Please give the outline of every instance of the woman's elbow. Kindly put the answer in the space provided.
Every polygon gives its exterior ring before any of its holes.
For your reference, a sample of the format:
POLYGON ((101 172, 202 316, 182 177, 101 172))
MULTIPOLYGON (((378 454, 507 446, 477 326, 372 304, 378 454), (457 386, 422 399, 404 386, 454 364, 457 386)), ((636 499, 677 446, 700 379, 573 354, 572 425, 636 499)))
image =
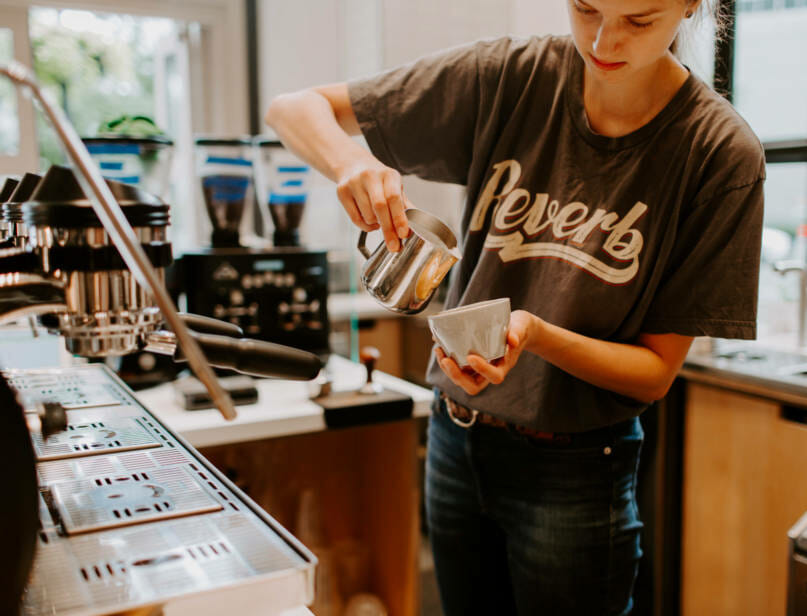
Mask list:
POLYGON ((264 117, 264 122, 270 127, 275 128, 277 124, 283 116, 284 110, 288 106, 288 101, 292 95, 290 94, 280 94, 272 99, 264 117))
POLYGON ((663 381, 655 384, 644 393, 640 400, 642 403, 651 404, 665 397, 670 389, 675 378, 675 374, 670 377, 665 377, 663 381))

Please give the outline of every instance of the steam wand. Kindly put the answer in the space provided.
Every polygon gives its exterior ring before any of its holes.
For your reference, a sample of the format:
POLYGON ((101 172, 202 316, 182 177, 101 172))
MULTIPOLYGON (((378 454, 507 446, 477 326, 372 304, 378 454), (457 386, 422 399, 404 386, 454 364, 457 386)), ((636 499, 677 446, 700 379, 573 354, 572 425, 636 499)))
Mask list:
POLYGON ((231 399, 218 382, 202 351, 179 316, 173 303, 136 238, 133 230, 78 135, 61 109, 48 101, 28 68, 16 61, 9 64, 0 64, 0 74, 9 78, 15 85, 27 87, 42 107, 60 138, 69 157, 79 172, 76 176, 83 190, 88 197, 96 214, 128 267, 139 282, 152 293, 163 316, 174 333, 192 370, 207 389, 213 402, 226 420, 233 420, 237 414, 231 399))

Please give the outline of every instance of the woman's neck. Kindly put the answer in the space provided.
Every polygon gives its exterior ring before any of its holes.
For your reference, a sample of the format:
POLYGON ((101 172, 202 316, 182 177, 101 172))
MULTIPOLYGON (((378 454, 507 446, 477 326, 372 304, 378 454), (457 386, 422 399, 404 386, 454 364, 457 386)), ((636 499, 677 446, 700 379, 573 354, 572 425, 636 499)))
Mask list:
POLYGON ((631 133, 650 122, 670 101, 688 78, 690 72, 671 55, 642 71, 629 80, 611 83, 593 77, 587 65, 584 71, 583 88, 583 102, 589 124, 593 131, 604 136, 617 137, 631 133))

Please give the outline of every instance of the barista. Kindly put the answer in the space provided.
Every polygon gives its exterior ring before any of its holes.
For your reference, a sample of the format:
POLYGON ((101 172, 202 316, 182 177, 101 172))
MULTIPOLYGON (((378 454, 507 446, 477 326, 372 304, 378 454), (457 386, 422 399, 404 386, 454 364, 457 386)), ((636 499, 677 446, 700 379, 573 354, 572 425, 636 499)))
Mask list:
POLYGON ((461 220, 463 258, 452 276, 447 308, 506 295, 513 306, 506 357, 491 364, 471 354, 468 374, 437 347, 427 375, 438 395, 430 427, 426 485, 427 515, 441 597, 445 614, 626 614, 632 610, 632 590, 641 554, 635 489, 642 430, 637 416, 653 401, 665 396, 695 336, 754 338, 763 199, 764 157, 759 141, 731 106, 685 67, 675 54, 679 32, 711 6, 697 0, 567 0, 573 35, 489 40, 450 49, 368 79, 316 88, 275 98, 265 118, 288 146, 337 183, 337 196, 353 222, 364 230, 380 228, 391 251, 408 232, 400 173, 467 186, 467 200, 461 220), (348 137, 360 133, 368 140, 369 152, 348 137))

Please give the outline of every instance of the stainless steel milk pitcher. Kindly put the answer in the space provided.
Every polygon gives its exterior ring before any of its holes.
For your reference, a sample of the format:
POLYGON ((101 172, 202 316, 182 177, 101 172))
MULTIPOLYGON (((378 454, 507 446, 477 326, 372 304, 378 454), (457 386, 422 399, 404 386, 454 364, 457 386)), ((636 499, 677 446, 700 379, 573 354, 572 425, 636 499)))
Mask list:
POLYGON ((359 237, 358 249, 367 259, 362 269, 361 280, 368 292, 384 307, 394 312, 409 315, 416 314, 426 308, 436 289, 452 266, 461 258, 457 245, 457 240, 451 229, 436 217, 422 210, 408 209, 405 213, 412 233, 406 238, 401 240, 401 249, 397 252, 389 252, 383 240, 371 254, 365 245, 367 233, 362 231, 359 237))

